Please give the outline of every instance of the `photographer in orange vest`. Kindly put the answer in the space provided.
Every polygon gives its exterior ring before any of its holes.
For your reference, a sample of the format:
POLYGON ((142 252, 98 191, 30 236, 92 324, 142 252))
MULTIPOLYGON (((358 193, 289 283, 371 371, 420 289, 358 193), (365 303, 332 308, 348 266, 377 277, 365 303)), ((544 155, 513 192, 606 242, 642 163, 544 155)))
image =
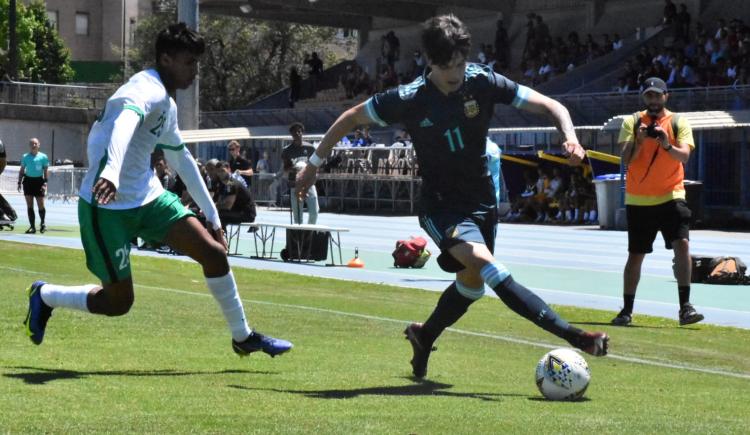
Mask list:
POLYGON ((664 80, 655 77, 645 80, 642 97, 647 109, 626 118, 621 128, 618 141, 621 145, 623 162, 627 167, 626 190, 625 200, 628 228, 628 245, 629 255, 624 271, 624 307, 612 321, 614 325, 624 326, 631 324, 635 295, 640 278, 642 263, 646 254, 651 253, 658 232, 662 233, 666 248, 674 251, 674 273, 677 281, 680 307, 679 314, 680 325, 694 324, 704 319, 689 302, 690 294, 691 260, 689 252, 689 229, 691 212, 686 203, 683 166, 689 159, 691 151, 695 148, 692 131, 687 119, 664 108, 669 96, 664 80))

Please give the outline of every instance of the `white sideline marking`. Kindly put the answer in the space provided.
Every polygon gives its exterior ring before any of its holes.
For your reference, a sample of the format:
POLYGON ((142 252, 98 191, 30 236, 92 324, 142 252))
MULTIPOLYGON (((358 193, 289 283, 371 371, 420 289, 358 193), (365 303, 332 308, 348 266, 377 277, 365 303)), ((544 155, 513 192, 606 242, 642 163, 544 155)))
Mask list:
MULTIPOLYGON (((693 366, 669 363, 640 358, 608 353, 607 357, 618 360, 639 364, 692 371, 709 374, 746 379, 750 379, 750 373, 731 372, 715 369, 693 366)), ((317 312, 371 320, 402 324, 408 324, 412 321, 395 319, 383 317, 335 310, 301 305, 280 303, 248 299, 244 299, 243 302, 282 307, 317 312)), ((549 349, 553 349, 561 346, 548 343, 538 342, 493 334, 449 328, 446 330, 459 334, 487 338, 549 349)), ((212 294, 194 292, 183 290, 139 284, 133 284, 138 287, 168 292, 213 298, 212 294)), ((0 268, 17 272, 50 275, 45 273, 0 265, 0 268)))
MULTIPOLYGON (((639 364, 692 371, 709 374, 746 379, 750 379, 750 373, 732 372, 716 369, 662 362, 646 359, 608 353, 607 357, 618 360, 639 364)), ((301 305, 280 303, 248 299, 243 299, 243 302, 296 309, 378 321, 408 325, 411 321, 342 311, 301 305)), ((561 346, 505 336, 457 329, 449 328, 446 330, 459 334, 486 338, 550 349, 558 348, 561 346)), ((209 293, 201 293, 162 287, 135 284, 135 286, 150 289, 168 292, 213 298, 209 293)))

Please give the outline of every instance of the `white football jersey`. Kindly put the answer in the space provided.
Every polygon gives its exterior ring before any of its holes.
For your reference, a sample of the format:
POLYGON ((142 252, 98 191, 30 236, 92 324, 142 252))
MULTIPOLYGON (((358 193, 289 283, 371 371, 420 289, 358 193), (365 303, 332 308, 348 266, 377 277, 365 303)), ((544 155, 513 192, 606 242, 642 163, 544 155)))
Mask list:
POLYGON ((110 209, 127 209, 139 207, 152 201, 165 191, 151 167, 151 154, 156 148, 181 149, 184 145, 177 124, 177 109, 175 101, 169 96, 156 70, 148 69, 134 75, 109 98, 104 109, 93 126, 88 137, 87 152, 89 163, 89 169, 78 192, 82 200, 93 204, 92 192, 93 186, 100 176, 115 182, 118 188, 115 200, 99 207, 110 209), (116 120, 124 110, 132 110, 140 116, 140 121, 129 143, 122 145, 122 149, 110 148, 114 129, 116 120), (122 156, 121 167, 109 155, 110 151, 122 156))

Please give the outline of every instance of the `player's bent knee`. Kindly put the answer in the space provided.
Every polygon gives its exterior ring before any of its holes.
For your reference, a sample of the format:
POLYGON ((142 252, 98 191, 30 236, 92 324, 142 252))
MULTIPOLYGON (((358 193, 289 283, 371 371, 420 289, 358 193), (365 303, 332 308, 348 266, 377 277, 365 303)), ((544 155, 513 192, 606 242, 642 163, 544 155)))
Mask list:
POLYGON ((134 295, 132 281, 128 280, 112 284, 107 284, 99 291, 94 294, 93 299, 89 298, 89 307, 92 312, 103 314, 107 316, 121 316, 127 314, 130 310, 134 302, 134 295))
POLYGON ((130 310, 134 302, 134 298, 132 295, 129 297, 120 297, 110 301, 105 315, 112 317, 121 316, 127 314, 130 310))
POLYGON ((468 286, 463 284, 458 280, 456 282, 456 288, 459 294, 470 300, 475 301, 481 298, 484 294, 484 285, 474 288, 468 286))

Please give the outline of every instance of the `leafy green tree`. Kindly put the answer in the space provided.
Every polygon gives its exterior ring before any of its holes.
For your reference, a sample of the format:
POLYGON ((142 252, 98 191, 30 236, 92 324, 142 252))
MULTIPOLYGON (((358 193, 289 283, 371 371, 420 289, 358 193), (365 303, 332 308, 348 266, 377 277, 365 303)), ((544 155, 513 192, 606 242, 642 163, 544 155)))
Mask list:
MULTIPOLYGON (((26 7, 22 2, 17 2, 17 22, 16 29, 18 45, 18 78, 34 81, 42 81, 50 83, 66 83, 73 77, 73 71, 70 65, 70 54, 56 30, 52 27, 47 18, 45 5, 43 1, 36 0, 26 7)), ((0 48, 0 77, 4 77, 7 73, 7 67, 9 59, 8 47, 9 25, 9 0, 0 0, 0 48)))
POLYGON ((67 83, 74 77, 74 72, 70 64, 71 58, 70 52, 57 32, 47 19, 45 3, 34 1, 27 10, 33 19, 34 28, 33 33, 36 55, 36 61, 30 71, 30 78, 34 81, 41 81, 49 83, 67 83))
MULTIPOLYGON (((301 69, 305 53, 317 51, 334 39, 335 29, 287 23, 253 20, 243 18, 203 14, 200 18, 199 29, 206 39, 207 49, 200 66, 200 98, 201 110, 229 110, 243 107, 258 98, 276 91, 288 84, 290 67, 295 66, 301 69)), ((157 14, 142 21, 137 27, 134 47, 129 51, 130 67, 129 74, 154 64, 156 36, 161 29, 176 21, 176 10, 173 6, 174 1, 165 1, 167 12, 157 14)), ((322 56, 327 68, 339 60, 329 56, 322 56)))

